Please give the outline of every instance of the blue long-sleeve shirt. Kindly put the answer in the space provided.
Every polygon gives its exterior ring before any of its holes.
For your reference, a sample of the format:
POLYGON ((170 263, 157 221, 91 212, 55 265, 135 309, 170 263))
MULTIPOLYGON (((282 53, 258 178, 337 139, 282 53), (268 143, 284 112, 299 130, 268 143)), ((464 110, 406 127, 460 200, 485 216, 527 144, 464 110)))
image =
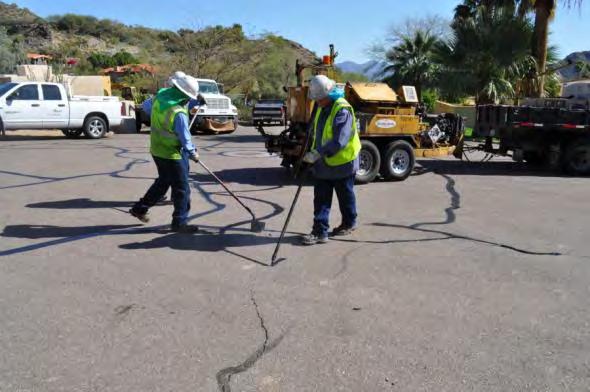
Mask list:
MULTIPOLYGON (((189 121, 188 116, 184 113, 180 113, 175 116, 173 127, 174 125, 174 130, 180 142, 181 146, 183 150, 189 153, 196 151, 196 147, 192 142, 192 137, 189 128, 189 121)), ((150 98, 143 102, 142 107, 143 111, 149 116, 151 117, 152 110, 153 104, 153 98, 150 98)))
POLYGON ((352 125, 353 117, 349 111, 345 109, 340 110, 336 115, 333 122, 333 138, 329 140, 324 144, 321 144, 322 138, 322 133, 326 122, 331 112, 333 104, 323 108, 316 107, 311 117, 312 121, 310 125, 313 130, 313 120, 316 116, 317 110, 321 110, 315 137, 316 143, 316 150, 323 157, 315 163, 313 167, 313 173, 316 178, 323 179, 339 179, 349 177, 355 174, 359 168, 359 161, 358 157, 351 162, 337 166, 328 166, 323 158, 333 156, 345 147, 348 143, 353 134, 352 125))

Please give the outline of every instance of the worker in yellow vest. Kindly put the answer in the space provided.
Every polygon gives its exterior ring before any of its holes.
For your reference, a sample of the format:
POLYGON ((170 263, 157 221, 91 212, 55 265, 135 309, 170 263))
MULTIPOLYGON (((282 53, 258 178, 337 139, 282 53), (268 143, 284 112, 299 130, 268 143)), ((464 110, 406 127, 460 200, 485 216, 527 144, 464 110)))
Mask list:
POLYGON ((189 160, 199 162, 199 156, 196 149, 191 140, 187 105, 190 99, 196 99, 199 92, 199 86, 196 79, 181 72, 176 72, 169 79, 169 88, 161 89, 154 98, 143 103, 142 108, 151 118, 150 150, 157 168, 158 176, 143 198, 138 201, 130 210, 130 214, 146 224, 149 220, 148 213, 149 209, 163 199, 168 189, 172 189, 171 194, 174 207, 172 218, 171 230, 175 232, 192 233, 197 232, 199 227, 187 224, 190 207, 189 160))
POLYGON ((302 238, 302 244, 311 245, 327 242, 328 238, 330 212, 334 191, 336 192, 342 217, 341 223, 330 234, 334 236, 343 236, 351 234, 357 227, 357 213, 356 200, 354 192, 354 179, 359 167, 358 157, 361 147, 354 111, 350 104, 344 99, 344 91, 336 85, 334 81, 323 75, 319 75, 312 78, 309 85, 309 98, 316 102, 316 106, 311 118, 310 130, 313 142, 310 151, 305 154, 303 161, 312 165, 312 171, 315 179, 314 190, 314 222, 312 232, 302 238))

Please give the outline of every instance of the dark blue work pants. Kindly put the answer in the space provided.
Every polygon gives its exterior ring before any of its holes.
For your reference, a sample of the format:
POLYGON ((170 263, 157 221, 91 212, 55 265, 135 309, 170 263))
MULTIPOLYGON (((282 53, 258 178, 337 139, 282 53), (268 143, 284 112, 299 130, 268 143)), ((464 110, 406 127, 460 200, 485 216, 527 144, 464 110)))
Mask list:
POLYGON ((140 213, 145 213, 165 196, 169 188, 173 188, 171 194, 174 207, 172 218, 172 225, 184 225, 187 221, 190 208, 189 164, 187 155, 183 155, 182 160, 177 160, 165 159, 154 156, 153 157, 159 175, 142 199, 134 205, 133 209, 140 213))
POLYGON ((329 228, 329 218, 334 192, 335 190, 338 201, 342 217, 342 224, 348 227, 356 225, 357 214, 356 205, 356 200, 354 192, 354 175, 340 179, 315 179, 314 194, 314 218, 313 233, 322 236, 327 235, 329 228))

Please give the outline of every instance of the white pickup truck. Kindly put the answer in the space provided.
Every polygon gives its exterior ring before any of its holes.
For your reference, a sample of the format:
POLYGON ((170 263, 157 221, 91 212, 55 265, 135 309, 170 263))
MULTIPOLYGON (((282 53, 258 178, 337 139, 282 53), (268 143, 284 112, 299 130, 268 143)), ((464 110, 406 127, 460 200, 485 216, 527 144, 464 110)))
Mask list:
POLYGON ((0 84, 0 130, 35 129, 60 129, 68 137, 73 138, 78 137, 83 133, 89 138, 96 139, 101 138, 112 129, 120 126, 123 120, 121 103, 118 97, 86 96, 70 96, 63 84, 51 83, 24 82, 0 84))

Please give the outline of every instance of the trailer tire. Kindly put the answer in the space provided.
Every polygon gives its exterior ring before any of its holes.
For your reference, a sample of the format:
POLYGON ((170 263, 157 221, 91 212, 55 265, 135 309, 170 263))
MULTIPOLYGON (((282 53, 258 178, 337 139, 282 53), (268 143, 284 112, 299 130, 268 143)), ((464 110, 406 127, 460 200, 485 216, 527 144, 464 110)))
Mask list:
POLYGON ((63 129, 62 132, 65 136, 66 138, 71 139, 75 139, 79 138, 82 134, 83 131, 79 129, 63 129))
POLYGON ((413 147, 407 142, 403 140, 398 140, 391 143, 385 147, 380 172, 384 179, 389 180, 403 181, 412 173, 415 163, 415 157, 413 147))
POLYGON ((527 164, 534 166, 543 166, 546 162, 547 161, 544 155, 541 153, 533 151, 524 151, 523 156, 523 157, 527 164))
POLYGON ((567 147, 564 158, 564 168, 567 173, 575 175, 590 175, 590 139, 585 139, 583 140, 578 140, 572 143, 567 147))
POLYGON ((381 164, 381 158, 380 151, 374 143, 368 140, 361 140, 361 150, 359 154, 359 169, 355 176, 356 182, 362 184, 372 182, 379 173, 379 171, 381 164))
POLYGON ((85 121, 83 127, 84 134, 91 139, 98 139, 102 138, 106 134, 108 130, 108 126, 106 121, 103 117, 97 116, 89 116, 85 121))

